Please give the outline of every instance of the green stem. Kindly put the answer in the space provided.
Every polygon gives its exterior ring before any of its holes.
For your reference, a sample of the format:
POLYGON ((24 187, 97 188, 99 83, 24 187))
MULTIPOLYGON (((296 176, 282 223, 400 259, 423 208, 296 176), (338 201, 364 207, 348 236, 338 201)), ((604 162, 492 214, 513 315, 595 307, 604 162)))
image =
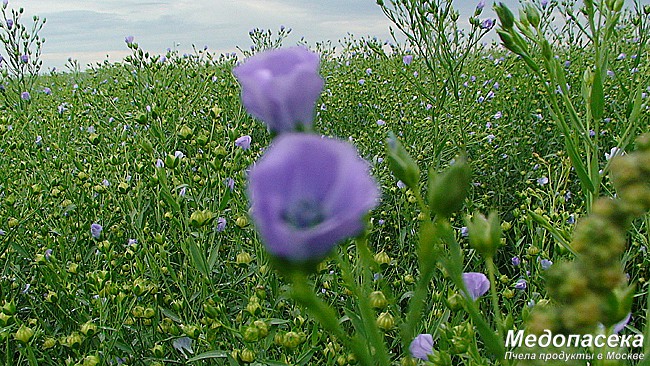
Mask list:
POLYGON ((502 340, 504 340, 505 332, 498 301, 498 297, 496 289, 495 266, 493 259, 491 256, 486 257, 486 261, 488 272, 489 280, 492 285, 490 286, 491 300, 493 308, 496 323, 499 335, 502 340))
POLYGON ((295 270, 291 275, 292 288, 291 295, 293 299, 310 312, 310 313, 325 329, 329 333, 338 339, 346 348, 351 350, 355 355, 360 364, 366 366, 373 366, 372 359, 363 345, 358 342, 353 341, 340 325, 339 318, 334 310, 321 299, 317 297, 315 293, 309 284, 307 276, 303 273, 295 270))

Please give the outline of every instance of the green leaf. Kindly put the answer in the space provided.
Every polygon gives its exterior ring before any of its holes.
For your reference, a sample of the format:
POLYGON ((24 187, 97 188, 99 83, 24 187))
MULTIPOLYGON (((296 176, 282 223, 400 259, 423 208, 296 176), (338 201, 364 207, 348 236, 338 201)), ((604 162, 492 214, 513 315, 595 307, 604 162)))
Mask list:
POLYGON ((587 171, 572 141, 569 136, 565 136, 565 144, 567 151, 567 153, 570 159, 582 186, 588 191, 592 193, 596 190, 587 171))
POLYGON ((590 100, 590 105, 591 113, 597 124, 602 120, 604 108, 604 96, 603 83, 601 74, 600 70, 596 69, 594 76, 593 83, 591 91, 590 100))
POLYGON ((192 263, 197 270, 202 274, 208 278, 209 273, 207 263, 205 256, 200 249, 196 243, 193 240, 189 239, 186 242, 186 248, 189 253, 185 253, 190 257, 192 263))
POLYGON ((218 358, 224 358, 228 357, 229 353, 225 351, 218 350, 214 350, 212 351, 205 352, 188 359, 187 363, 188 362, 194 362, 202 360, 218 358))

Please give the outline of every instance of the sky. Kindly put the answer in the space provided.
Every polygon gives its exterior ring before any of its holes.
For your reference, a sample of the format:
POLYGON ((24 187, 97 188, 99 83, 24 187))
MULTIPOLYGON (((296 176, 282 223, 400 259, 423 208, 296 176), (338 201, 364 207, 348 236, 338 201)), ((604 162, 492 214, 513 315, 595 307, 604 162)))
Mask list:
MULTIPOLYGON (((101 62, 107 58, 112 62, 121 60, 130 53, 124 42, 125 36, 133 36, 141 48, 153 54, 163 54, 169 47, 182 53, 191 51, 193 45, 200 49, 207 45, 210 51, 218 54, 236 51, 238 46, 245 49, 251 45, 247 32, 254 28, 259 28, 276 30, 282 25, 293 30, 286 43, 295 44, 302 36, 310 44, 330 39, 334 45, 349 33, 356 37, 375 36, 383 40, 390 39, 390 23, 374 0, 153 0, 102 0, 98 1, 82 0, 9 0, 9 8, 24 8, 23 21, 31 22, 31 17, 36 14, 47 20, 41 34, 46 40, 43 50, 44 71, 52 67, 62 69, 68 58, 76 59, 82 67, 90 63, 101 62)), ((453 1, 453 5, 461 12, 461 19, 467 19, 473 11, 478 1, 453 1)), ((493 1, 487 0, 483 17, 496 17, 491 7, 493 1)), ((518 0, 501 0, 513 8, 518 4, 518 0)))

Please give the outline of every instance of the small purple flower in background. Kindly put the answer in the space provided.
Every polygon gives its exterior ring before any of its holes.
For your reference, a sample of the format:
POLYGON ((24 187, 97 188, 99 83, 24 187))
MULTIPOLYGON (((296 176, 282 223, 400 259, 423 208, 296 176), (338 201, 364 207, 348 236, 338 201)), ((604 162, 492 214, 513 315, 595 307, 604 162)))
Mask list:
POLYGON ((127 45, 131 45, 134 41, 134 36, 126 36, 125 38, 125 42, 127 45))
POLYGON ((425 361, 429 360, 427 356, 433 354, 433 346, 434 342, 431 334, 420 334, 414 338, 409 347, 409 350, 412 357, 425 361))
POLYGON ((625 53, 621 53, 617 56, 616 60, 624 60, 626 58, 626 54, 625 53))
POLYGON ((101 225, 96 223, 92 223, 94 224, 91 224, 90 229, 92 237, 96 239, 99 239, 101 235, 101 233, 103 229, 101 225))
POLYGON ((546 270, 550 268, 550 266, 554 263, 551 261, 546 259, 542 259, 538 262, 540 262, 540 267, 541 265, 542 270, 546 270))
POLYGON ((503 112, 500 111, 496 112, 493 116, 494 119, 500 119, 502 117, 502 113, 503 112))
POLYGON ((404 56, 403 57, 403 63, 408 66, 409 65, 411 64, 413 60, 413 56, 411 55, 406 55, 404 56))
POLYGON ((49 260, 53 252, 53 250, 48 248, 48 249, 45 250, 45 259, 48 260, 49 260))
POLYGON ((365 83, 365 79, 360 79, 359 81, 358 79, 358 84, 360 85, 364 85, 365 83))
POLYGON ((250 114, 267 124, 269 131, 280 133, 294 130, 299 126, 311 127, 313 121, 315 104, 321 93, 324 83, 318 72, 320 63, 319 55, 303 47, 291 47, 293 48, 271 50, 254 55, 238 66, 233 69, 233 73, 241 85, 242 91, 242 103, 250 114))
POLYGON ((26 91, 21 93, 21 99, 27 101, 29 101, 31 98, 30 93, 26 91))
POLYGON ((481 9, 482 11, 485 5, 485 0, 480 0, 476 7, 476 9, 480 11, 481 9))
POLYGON ((235 183, 234 179, 229 177, 225 179, 224 184, 228 187, 231 192, 232 190, 233 192, 235 183))
POLYGON ((164 167, 164 163, 162 159, 157 159, 155 163, 155 165, 157 168, 161 168, 164 167))
POLYGON ((35 144, 39 146, 42 145, 42 136, 38 135, 35 140, 35 144))
POLYGON ((485 294, 489 290, 490 286, 490 282, 484 274, 476 272, 462 273, 463 281, 473 301, 485 294))
POLYGON ((12 19, 7 19, 6 24, 8 29, 10 30, 12 29, 14 24, 14 20, 12 19))
POLYGON ((20 56, 20 59, 22 63, 28 63, 29 61, 29 55, 25 54, 20 56))
POLYGON ((321 260, 342 240, 357 235, 364 229, 364 216, 378 204, 379 190, 376 183, 369 173, 369 165, 361 159, 353 146, 343 141, 306 134, 288 133, 278 137, 259 161, 250 169, 248 190, 253 220, 268 251, 277 258, 299 262, 321 260))
POLYGON ((181 159, 185 157, 185 156, 182 152, 177 150, 178 151, 175 151, 174 155, 177 159, 181 159))
POLYGON ((469 237, 469 229, 465 226, 464 226, 460 228, 460 230, 461 236, 466 238, 469 237))
POLYGON ((216 228, 218 233, 219 232, 223 232, 224 231, 226 227, 227 221, 225 218, 221 217, 220 217, 216 220, 217 224, 216 228))
POLYGON ((516 257, 512 257, 511 262, 513 266, 519 266, 521 263, 521 261, 519 257, 515 256, 516 257))
POLYGON ((489 30, 493 28, 494 24, 494 20, 489 18, 487 18, 481 22, 479 27, 482 29, 487 30, 489 30))
POLYGON ((367 68, 366 71, 366 73, 369 77, 372 73, 372 69, 371 68, 367 68))
POLYGON ((385 121, 384 121, 380 119, 381 120, 377 120, 377 122, 376 122, 378 126, 382 126, 385 125, 385 121))
POLYGON ((515 283, 514 288, 518 290, 525 290, 527 287, 527 283, 525 279, 520 279, 515 283))
POLYGON ((247 135, 244 135, 235 140, 235 145, 245 150, 247 150, 250 148, 251 140, 251 136, 247 135))
POLYGON ((548 4, 548 0, 541 0, 541 3, 540 3, 542 7, 546 7, 548 4))
POLYGON ((549 183, 549 179, 545 176, 537 179, 537 183, 542 186, 543 186, 549 183))
POLYGON ((127 244, 129 246, 133 246, 137 244, 137 239, 128 239, 127 244))
POLYGON ((185 197, 187 192, 187 186, 186 188, 185 186, 181 188, 178 194, 179 194, 180 197, 185 197))
POLYGON ((50 95, 52 94, 52 90, 48 87, 46 87, 43 89, 43 93, 45 93, 46 95, 50 95))

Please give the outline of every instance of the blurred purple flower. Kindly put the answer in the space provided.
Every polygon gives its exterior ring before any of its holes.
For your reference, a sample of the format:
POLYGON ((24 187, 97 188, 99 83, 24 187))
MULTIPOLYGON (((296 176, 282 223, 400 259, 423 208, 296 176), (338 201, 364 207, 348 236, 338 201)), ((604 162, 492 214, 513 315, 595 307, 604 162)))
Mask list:
POLYGON ((472 299, 475 300, 484 294, 489 290, 490 286, 490 282, 484 274, 476 272, 469 272, 462 275, 464 283, 472 299))
POLYGON ((482 29, 489 30, 493 28, 494 24, 494 20, 489 18, 487 18, 481 22, 479 27, 482 29))
POLYGON ((483 10, 483 9, 485 5, 485 0, 480 0, 476 7, 477 10, 483 10))
POLYGON ((12 19, 7 19, 6 24, 8 29, 10 30, 12 29, 14 24, 14 20, 12 19))
POLYGON ((550 267, 553 263, 552 261, 545 259, 541 259, 539 262, 542 269, 542 270, 546 270, 550 268, 550 267))
POLYGON ((346 142, 307 134, 288 133, 277 138, 264 155, 250 170, 248 191, 251 204, 252 217, 267 249, 272 255, 281 259, 302 262, 322 259, 342 240, 359 234, 364 229, 364 215, 378 204, 379 189, 368 171, 369 165, 359 157, 357 151, 346 142))
POLYGON ((52 90, 48 87, 46 87, 43 89, 43 93, 45 93, 46 95, 50 95, 52 94, 52 90))
POLYGON ((619 322, 613 325, 613 333, 616 334, 622 331, 626 326, 629 322, 631 318, 631 313, 628 313, 626 317, 619 322))
POLYGON ((218 218, 217 219, 217 226, 216 228, 218 232, 222 232, 224 231, 226 227, 227 221, 225 218, 221 217, 220 217, 218 218))
POLYGON ((291 47, 293 48, 271 50, 254 55, 232 70, 241 85, 242 91, 242 102, 250 114, 267 124, 269 131, 278 133, 290 131, 301 125, 308 127, 312 124, 315 104, 323 88, 324 82, 318 73, 320 61, 318 54, 314 53, 303 47, 291 47))
POLYGON ((537 183, 542 186, 543 186, 549 183, 549 179, 545 176, 537 179, 537 183))
POLYGON ((244 135, 235 140, 235 145, 245 150, 249 149, 250 148, 251 140, 251 136, 247 135, 244 135))
POLYGON ((525 279, 519 279, 515 284, 514 288, 518 290, 525 290, 527 287, 527 283, 525 279))
POLYGON ((31 98, 30 93, 26 91, 21 93, 21 99, 27 101, 29 101, 31 98))
POLYGON ((134 41, 134 36, 126 36, 125 39, 125 43, 128 45, 132 44, 134 41))
POLYGON ((228 187, 231 192, 232 190, 233 192, 235 183, 234 179, 229 177, 225 179, 224 184, 228 187))
POLYGON ((541 3, 540 3, 542 7, 546 7, 548 4, 548 0, 541 0, 541 3))
POLYGON ((433 346, 434 342, 431 334, 420 334, 414 338, 409 347, 409 350, 412 357, 425 361, 429 360, 427 356, 433 354, 433 346))
POLYGON ((413 56, 411 55, 406 55, 404 56, 403 57, 403 63, 408 66, 409 65, 411 64, 413 60, 413 56))
POLYGON ((513 266, 519 266, 521 263, 521 261, 519 257, 515 256, 516 257, 512 257, 511 262, 513 266))
POLYGON ((101 233, 103 229, 101 225, 96 223, 92 223, 94 224, 91 224, 90 229, 92 237, 96 239, 99 239, 101 235, 101 233))
POLYGON ((22 63, 28 63, 29 61, 29 55, 25 54, 20 56, 20 59, 22 63))

